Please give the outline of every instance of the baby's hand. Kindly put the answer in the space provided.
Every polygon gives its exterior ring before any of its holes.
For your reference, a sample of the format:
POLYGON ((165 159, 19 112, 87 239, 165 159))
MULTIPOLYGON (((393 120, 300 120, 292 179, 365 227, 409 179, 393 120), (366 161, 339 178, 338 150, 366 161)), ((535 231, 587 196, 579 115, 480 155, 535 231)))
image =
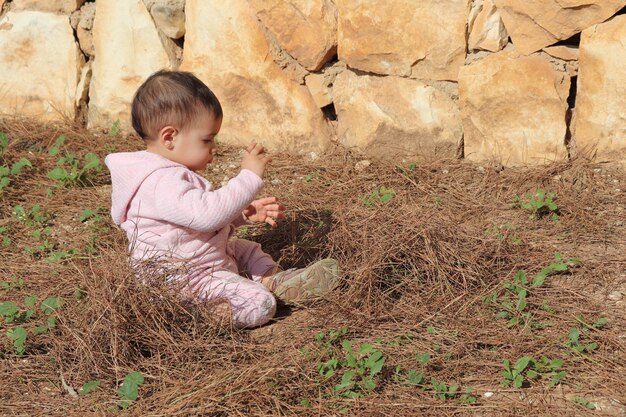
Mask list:
POLYGON ((272 228, 276 228, 277 226, 276 220, 280 218, 284 218, 283 212, 286 208, 279 204, 276 197, 266 197, 252 202, 242 213, 251 221, 256 222, 264 222, 269 224, 272 228))
POLYGON ((248 146, 244 155, 241 163, 242 169, 247 169, 262 177, 266 166, 272 159, 264 153, 264 149, 262 146, 255 143, 253 143, 248 146))

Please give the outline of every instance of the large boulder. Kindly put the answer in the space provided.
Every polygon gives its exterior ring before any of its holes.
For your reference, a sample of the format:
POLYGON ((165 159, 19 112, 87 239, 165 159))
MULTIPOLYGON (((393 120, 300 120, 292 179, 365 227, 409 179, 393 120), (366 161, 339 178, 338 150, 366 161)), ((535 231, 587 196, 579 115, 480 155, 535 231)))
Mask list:
POLYGON ((69 14, 78 9, 82 6, 85 0, 13 0, 11 4, 13 11, 26 10, 30 10, 50 12, 58 13, 69 14))
POLYGON ((338 137, 340 142, 347 147, 354 147, 376 156, 390 157, 408 155, 434 155, 446 157, 454 157, 463 135, 458 107, 448 95, 419 81, 393 76, 383 77, 363 75, 358 75, 351 71, 346 71, 338 74, 333 86, 333 96, 338 118, 338 137))
POLYGON ((263 23, 273 35, 281 46, 304 67, 311 71, 317 71, 336 53, 337 45, 337 11, 333 2, 329 0, 252 0, 250 3, 263 23))
POLYGON ((515 0, 495 0, 507 30, 517 50, 525 54, 529 54, 549 45, 571 37, 592 25, 605 21, 626 5, 626 0, 596 0, 592 1, 570 0, 547 0, 543 1, 515 0))
POLYGON ((577 87, 575 137, 577 151, 588 156, 594 156, 600 161, 615 160, 626 161, 626 15, 620 15, 605 23, 593 26, 582 32, 580 47, 579 75, 577 87))
POLYGON ((349 67, 369 72, 436 80, 456 80, 459 68, 464 64, 466 52, 466 29, 469 6, 469 0, 450 0, 445 2, 438 0, 336 0, 339 15, 338 38, 338 51, 339 59, 347 63, 349 67))
POLYGON ((492 0, 485 0, 477 3, 476 14, 470 19, 469 26, 468 51, 482 50, 496 52, 502 50, 508 42, 508 35, 500 15, 492 0))
POLYGON ((283 150, 299 152, 324 150, 329 144, 332 132, 321 111, 316 105, 307 88, 291 80, 272 60, 266 38, 246 0, 233 0, 226 2, 219 0, 188 0, 186 7, 187 28, 181 69, 195 72, 216 94, 224 107, 224 120, 220 137, 223 142, 244 145, 256 140, 272 150, 283 150))
POLYGON ((162 43, 154 23, 142 0, 109 0, 96 2, 96 13, 92 31, 96 56, 92 66, 92 76, 90 88, 89 115, 89 126, 109 126, 118 120, 123 128, 130 126, 130 103, 137 88, 149 75, 159 69, 170 67, 170 58, 162 43))
POLYGON ((84 63, 67 16, 35 11, 7 12, 0 20, 0 90, 2 98, 0 102, 0 112, 10 114, 20 114, 44 120, 63 119, 74 120, 76 108, 74 104, 82 66, 84 63))
POLYGON ((465 157, 471 160, 498 162, 508 166, 542 163, 563 159, 567 155, 565 146, 567 101, 570 85, 570 77, 565 73, 557 72, 549 62, 537 56, 521 56, 517 51, 496 53, 462 68, 459 74, 459 87, 460 103, 464 132, 465 157))

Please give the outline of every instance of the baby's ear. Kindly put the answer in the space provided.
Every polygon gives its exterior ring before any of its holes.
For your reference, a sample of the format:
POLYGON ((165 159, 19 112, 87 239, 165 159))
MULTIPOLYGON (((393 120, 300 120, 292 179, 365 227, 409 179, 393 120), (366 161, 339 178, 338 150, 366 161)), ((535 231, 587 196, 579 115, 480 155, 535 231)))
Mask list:
POLYGON ((173 149, 175 144, 175 138, 178 133, 177 129, 172 126, 164 126, 159 132, 157 140, 163 144, 167 149, 173 149))

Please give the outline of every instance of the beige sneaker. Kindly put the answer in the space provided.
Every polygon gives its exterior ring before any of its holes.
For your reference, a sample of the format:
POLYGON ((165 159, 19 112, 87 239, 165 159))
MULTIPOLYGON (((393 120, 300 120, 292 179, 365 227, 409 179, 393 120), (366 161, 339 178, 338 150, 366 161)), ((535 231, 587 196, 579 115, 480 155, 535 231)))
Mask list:
POLYGON ((319 261, 303 269, 291 270, 284 271, 277 273, 274 277, 274 282, 278 284, 273 292, 280 299, 284 301, 290 302, 312 298, 321 296, 328 293, 337 287, 340 283, 339 276, 339 266, 336 260, 328 258, 319 261))

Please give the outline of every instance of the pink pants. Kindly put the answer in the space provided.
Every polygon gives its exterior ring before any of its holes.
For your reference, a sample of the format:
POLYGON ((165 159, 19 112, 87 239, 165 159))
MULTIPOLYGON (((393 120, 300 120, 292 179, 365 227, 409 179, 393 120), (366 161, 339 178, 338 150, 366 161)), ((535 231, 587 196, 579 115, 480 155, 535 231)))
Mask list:
POLYGON ((260 282, 263 274, 277 265, 271 257, 262 251, 260 244, 243 239, 235 239, 229 242, 229 250, 232 259, 237 266, 239 270, 223 270, 211 271, 209 275, 198 280, 193 286, 200 298, 207 301, 225 299, 231 303, 233 324, 239 328, 254 327, 266 324, 276 313, 276 300, 273 294, 260 282), (246 278, 241 275, 245 275, 251 278, 246 278))

